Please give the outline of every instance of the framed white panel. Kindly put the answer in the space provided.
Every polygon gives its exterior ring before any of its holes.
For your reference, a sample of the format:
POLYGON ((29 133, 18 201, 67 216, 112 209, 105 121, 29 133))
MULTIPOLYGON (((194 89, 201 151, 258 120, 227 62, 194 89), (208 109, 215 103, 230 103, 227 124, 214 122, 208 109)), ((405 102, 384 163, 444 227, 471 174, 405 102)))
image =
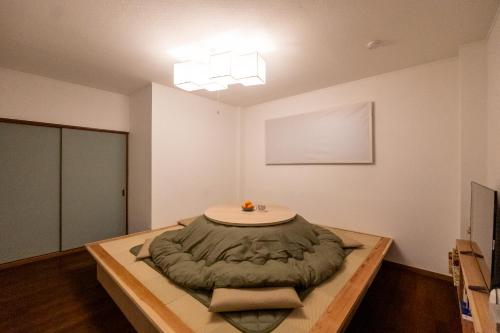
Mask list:
POLYGON ((364 102, 349 105, 334 107, 325 110, 267 120, 265 126, 266 164, 270 165, 277 164, 369 164, 374 162, 373 153, 373 102, 364 102))

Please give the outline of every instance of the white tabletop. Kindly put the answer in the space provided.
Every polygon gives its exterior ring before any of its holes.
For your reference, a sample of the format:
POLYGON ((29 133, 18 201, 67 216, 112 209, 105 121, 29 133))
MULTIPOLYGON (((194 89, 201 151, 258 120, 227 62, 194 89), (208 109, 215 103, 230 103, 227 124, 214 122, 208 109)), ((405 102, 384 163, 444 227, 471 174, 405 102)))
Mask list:
POLYGON ((295 218, 296 212, 293 211, 286 207, 273 205, 266 206, 266 210, 262 211, 258 210, 250 211, 243 211, 241 207, 237 205, 220 205, 218 206, 214 206, 207 209, 204 214, 210 221, 222 224, 240 226, 266 226, 284 223, 288 222, 295 218))

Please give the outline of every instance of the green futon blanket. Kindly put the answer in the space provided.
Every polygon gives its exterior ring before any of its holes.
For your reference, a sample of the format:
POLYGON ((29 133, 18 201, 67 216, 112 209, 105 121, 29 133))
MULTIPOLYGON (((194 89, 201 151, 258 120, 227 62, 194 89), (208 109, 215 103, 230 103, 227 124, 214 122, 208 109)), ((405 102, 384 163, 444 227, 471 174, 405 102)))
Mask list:
MULTIPOLYGON (((151 258, 143 261, 163 274, 207 307, 209 307, 213 289, 218 287, 237 288, 288 286, 294 287, 302 300, 319 284, 333 275, 339 269, 348 253, 342 249, 342 240, 330 231, 319 226, 308 223, 303 217, 298 215, 295 219, 287 223, 265 227, 231 226, 214 223, 202 216, 183 229, 165 232, 154 239, 150 246, 151 258)), ((288 309, 278 310, 274 309, 219 313, 231 324, 244 333, 268 333, 279 325, 292 310, 288 309)), ((136 256, 142 245, 131 248, 130 252, 136 256)))
POLYGON ((184 287, 193 289, 236 288, 269 287, 285 286, 305 288, 317 285, 332 275, 341 265, 345 256, 341 239, 330 231, 319 226, 308 223, 303 217, 299 216, 287 223, 265 227, 231 226, 214 223, 201 215, 193 223, 176 233, 166 232, 156 237, 151 244, 150 251, 153 261, 169 279, 184 287))

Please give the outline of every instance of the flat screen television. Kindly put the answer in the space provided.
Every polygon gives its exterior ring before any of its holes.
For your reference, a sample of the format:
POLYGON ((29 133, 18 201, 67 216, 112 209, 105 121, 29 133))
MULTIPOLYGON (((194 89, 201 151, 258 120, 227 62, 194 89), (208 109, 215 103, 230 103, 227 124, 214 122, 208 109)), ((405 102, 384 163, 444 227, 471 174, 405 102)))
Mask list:
MULTIPOLYGON (((471 186, 470 224, 470 240, 478 245, 483 256, 488 270, 481 266, 476 255, 476 262, 481 272, 484 282, 484 286, 476 286, 477 290, 489 291, 491 289, 500 287, 500 221, 498 217, 498 204, 497 191, 472 181, 471 186)), ((471 253, 475 254, 474 250, 471 246, 471 253)))

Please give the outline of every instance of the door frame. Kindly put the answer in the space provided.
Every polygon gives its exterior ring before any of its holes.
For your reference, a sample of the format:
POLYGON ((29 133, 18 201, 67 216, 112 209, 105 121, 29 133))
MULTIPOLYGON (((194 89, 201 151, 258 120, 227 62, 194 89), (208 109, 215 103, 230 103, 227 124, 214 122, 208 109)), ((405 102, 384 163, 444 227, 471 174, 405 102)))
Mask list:
MULTIPOLYGON (((62 235, 61 231, 62 225, 62 208, 61 204, 62 196, 62 155, 62 129, 72 129, 112 133, 125 135, 126 143, 126 168, 125 197, 126 203, 125 207, 126 211, 125 217, 125 231, 127 236, 129 228, 128 223, 128 206, 129 174, 128 170, 129 166, 129 131, 110 130, 108 129, 94 128, 81 126, 67 125, 63 124, 42 122, 0 117, 0 123, 9 123, 25 125, 48 127, 56 128, 60 129, 60 165, 59 202, 59 216, 60 238, 60 248, 59 253, 68 252, 61 250, 61 239, 62 235)), ((28 258, 2 264, 0 266, 21 261, 25 261, 28 258)), ((43 255, 38 257, 43 257, 43 255)))

